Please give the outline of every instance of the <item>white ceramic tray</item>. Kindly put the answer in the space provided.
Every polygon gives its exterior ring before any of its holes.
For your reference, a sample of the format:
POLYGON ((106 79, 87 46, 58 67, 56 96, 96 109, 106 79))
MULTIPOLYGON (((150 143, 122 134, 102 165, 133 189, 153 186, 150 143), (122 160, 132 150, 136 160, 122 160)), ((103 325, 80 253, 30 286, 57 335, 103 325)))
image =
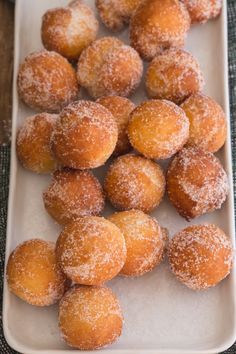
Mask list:
MULTIPOLYGON (((121 301, 125 317, 123 334, 118 342, 100 353, 115 354, 170 354, 212 353, 221 352, 232 344, 236 337, 236 321, 235 266, 230 276, 217 287, 204 292, 194 292, 181 285, 169 271, 168 264, 165 262, 154 271, 138 279, 129 279, 117 278, 109 283, 121 301)), ((17 129, 24 119, 32 112, 19 101, 16 90, 16 78, 19 64, 27 54, 42 47, 40 39, 40 27, 41 15, 48 8, 66 4, 66 0, 18 0, 16 4, 15 29, 15 43, 12 147, 10 189, 6 254, 6 260, 11 251, 22 241, 35 237, 39 237, 50 240, 56 240, 60 229, 45 212, 42 201, 42 192, 49 183, 50 177, 37 175, 26 171, 18 163, 15 152, 15 138, 17 129)), ((223 13, 220 18, 205 25, 193 27, 190 31, 186 47, 199 59, 206 81, 205 92, 215 98, 225 110, 228 118, 228 139, 219 156, 227 171, 230 183, 230 194, 222 210, 198 219, 192 223, 212 222, 221 226, 234 242, 234 225, 231 148, 230 139, 229 106, 227 67, 227 26, 226 1, 224 1, 223 13)), ((10 346, 22 353, 48 353, 66 353, 71 350, 61 341, 57 326, 57 307, 39 308, 28 305, 9 293, 5 281, 3 318, 5 335, 10 346)), ((161 205, 153 214, 161 224, 169 229, 171 235, 189 224, 181 218, 166 199, 161 205)), ((145 99, 142 86, 132 99, 137 103, 145 99)), ((109 34, 102 25, 99 36, 109 34)), ((104 169, 98 169, 96 173, 101 177, 104 173, 104 169)), ((127 31, 119 36, 127 40, 127 31)), ((94 6, 94 0, 86 0, 89 5, 94 6)), ((111 213, 110 209, 105 213, 111 213)))

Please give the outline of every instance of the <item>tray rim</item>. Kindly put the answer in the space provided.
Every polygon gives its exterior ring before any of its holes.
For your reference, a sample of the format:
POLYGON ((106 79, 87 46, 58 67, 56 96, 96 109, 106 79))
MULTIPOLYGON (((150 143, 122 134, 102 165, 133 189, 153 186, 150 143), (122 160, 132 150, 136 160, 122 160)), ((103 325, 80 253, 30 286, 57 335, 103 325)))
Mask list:
MULTIPOLYGON (((63 354, 71 352, 71 348, 65 349, 33 349, 18 342, 12 335, 8 326, 7 316, 8 298, 6 276, 6 266, 10 250, 12 226, 13 218, 12 219, 14 199, 14 193, 16 185, 16 176, 17 162, 15 148, 16 127, 17 113, 19 106, 19 100, 17 92, 17 77, 19 61, 19 51, 20 15, 21 6, 25 0, 16 0, 15 9, 14 40, 14 57, 12 93, 13 91, 12 108, 12 133, 11 152, 10 171, 9 192, 8 205, 7 228, 6 238, 5 259, 3 298, 3 329, 5 338, 8 343, 13 349, 26 354, 63 354)), ((235 235, 235 219, 234 200, 233 177, 233 168, 232 159, 230 109, 229 91, 228 84, 228 54, 227 1, 223 1, 221 33, 221 37, 223 50, 223 73, 224 81, 223 86, 225 111, 227 118, 228 139, 225 142, 226 150, 224 155, 230 187, 230 192, 228 196, 229 204, 229 214, 231 221, 230 226, 230 234, 235 235)), ((182 354, 210 354, 222 352, 230 347, 236 341, 236 268, 235 261, 231 274, 231 283, 232 281, 235 295, 233 300, 234 326, 231 336, 219 346, 207 350, 181 349, 182 354)), ((100 354, 142 354, 143 349, 123 349, 111 348, 104 350, 99 350, 100 354)), ((172 349, 145 349, 146 354, 179 354, 180 350, 172 349)), ((86 351, 73 350, 74 353, 82 353, 91 354, 95 351, 86 351)), ((233 243, 235 247, 235 238, 233 238, 233 243)))

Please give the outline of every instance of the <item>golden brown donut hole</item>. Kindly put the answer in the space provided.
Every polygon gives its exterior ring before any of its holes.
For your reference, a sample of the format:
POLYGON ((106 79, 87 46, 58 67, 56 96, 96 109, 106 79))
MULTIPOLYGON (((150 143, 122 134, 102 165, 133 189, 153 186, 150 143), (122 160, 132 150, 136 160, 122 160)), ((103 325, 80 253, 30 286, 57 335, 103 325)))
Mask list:
POLYGON ((186 147, 181 150, 174 158, 169 165, 167 175, 167 191, 170 200, 177 210, 179 214, 188 220, 213 211, 220 208, 225 201, 228 193, 228 179, 226 173, 217 157, 215 157, 212 153, 206 152, 196 147, 186 147))
POLYGON ((168 250, 168 256, 171 268, 172 271, 181 282, 191 289, 196 290, 202 290, 214 286, 224 279, 229 274, 232 267, 233 257, 233 252, 232 245, 229 239, 221 229, 215 225, 211 224, 207 224, 203 225, 193 225, 188 227, 176 234, 170 242, 168 250))
POLYGON ((136 106, 128 99, 123 97, 117 96, 106 96, 97 100, 97 102, 107 108, 111 112, 115 119, 117 123, 118 129, 118 140, 114 151, 114 155, 120 155, 129 152, 132 148, 129 141, 127 134, 127 128, 129 120, 130 114, 136 106))
POLYGON ((190 0, 182 0, 186 7, 190 15, 191 21, 193 23, 204 23, 211 19, 216 18, 220 14, 222 7, 223 0, 198 0, 194 1, 190 0))
POLYGON ((124 264, 126 257, 126 249, 124 237, 120 230, 111 222, 101 217, 87 216, 67 224, 57 240, 56 249, 57 258, 63 272, 75 283, 87 285, 100 285, 116 276, 120 271, 124 264))
POLYGON ((130 276, 140 276, 150 271, 162 261, 164 253, 165 241, 165 235, 163 238, 162 230, 157 221, 151 217, 138 210, 129 210, 131 211, 116 212, 107 218, 118 227, 124 235, 127 249, 127 256, 126 261, 120 273, 121 275, 130 276))
POLYGON ((26 168, 34 172, 39 173, 49 173, 55 170, 57 166, 57 163, 51 151, 50 142, 54 127, 57 119, 57 115, 46 113, 43 113, 28 117, 27 117, 18 131, 16 141, 16 149, 18 158, 21 164, 26 168))
POLYGON ((140 4, 142 0, 118 0, 120 1, 114 0, 96 0, 96 6, 101 19, 105 26, 112 31, 116 32, 122 30, 127 23, 129 22, 130 18, 140 4))
POLYGON ((67 292, 62 299, 59 306, 59 326, 63 340, 70 346, 82 350, 92 350, 101 348, 116 341, 121 334, 123 325, 123 317, 119 301, 110 289, 105 287, 94 287, 81 286, 79 287, 74 287, 67 292))
POLYGON ((202 89, 204 85, 204 79, 198 61, 190 53, 180 49, 173 48, 163 52, 155 57, 148 67, 145 80, 147 94, 149 98, 166 99, 174 102, 178 104, 182 103, 186 98, 202 89))
POLYGON ((55 51, 70 60, 74 60, 79 57, 83 49, 85 49, 96 37, 98 29, 98 22, 92 10, 80 0, 70 2, 68 6, 64 7, 59 7, 46 11, 42 18, 41 35, 43 44, 46 49, 51 51, 55 51))
POLYGON ((227 125, 226 118, 225 114, 219 104, 213 99, 201 93, 197 93, 190 96, 181 106, 181 107, 185 112, 190 122, 190 135, 187 144, 188 146, 195 145, 204 150, 211 152, 215 152, 219 150, 224 144, 226 139, 227 129, 227 125))
POLYGON ((131 154, 127 154, 117 158, 110 166, 105 177, 104 188, 107 198, 115 208, 122 210, 139 209, 146 213, 151 212, 154 208, 158 206, 162 199, 165 189, 165 178, 161 168, 158 164, 143 157, 131 154))
POLYGON ((97 178, 89 171, 84 171, 68 169, 68 168, 54 172, 51 182, 47 189, 43 194, 43 199, 46 210, 58 223, 64 225, 74 220, 79 217, 94 215, 100 215, 104 207, 105 202, 102 188, 97 178))
POLYGON ((143 1, 136 11, 131 19, 130 26, 130 36, 131 46, 133 46, 144 60, 151 60, 165 49, 173 47, 183 47, 188 30, 190 26, 190 18, 187 10, 184 4, 177 0, 149 0, 147 1, 143 1))
POLYGON ((146 157, 153 159, 166 159, 170 157, 180 150, 187 141, 189 137, 189 122, 183 110, 172 102, 161 100, 150 100, 142 103, 131 113, 127 131, 130 142, 134 149, 146 157))
POLYGON ((79 59, 77 75, 80 85, 86 89, 91 96, 96 99, 103 96, 114 95, 125 97, 130 96, 136 89, 140 83, 143 71, 143 64, 137 52, 131 47, 125 44, 119 39, 112 37, 104 37, 95 41, 88 47, 84 50, 79 59))
POLYGON ((56 303, 64 295, 66 284, 66 280, 57 263, 56 264, 55 247, 54 243, 38 239, 32 239, 20 244, 11 254, 8 260, 6 273, 9 290, 23 300, 32 305, 41 306, 47 306, 56 303))
POLYGON ((86 169, 95 168, 103 165, 112 154, 116 146, 118 135, 118 130, 116 122, 112 114, 106 108, 99 104, 91 101, 80 100, 69 105, 62 111, 56 124, 52 139, 52 150, 59 162, 64 166, 65 166, 77 169, 86 169))
POLYGON ((28 55, 20 66, 17 80, 18 92, 21 99, 30 107, 38 111, 54 112, 58 112, 70 103, 78 98, 79 90, 79 86, 76 77, 75 71, 68 61, 59 54, 52 51, 41 50, 28 55))

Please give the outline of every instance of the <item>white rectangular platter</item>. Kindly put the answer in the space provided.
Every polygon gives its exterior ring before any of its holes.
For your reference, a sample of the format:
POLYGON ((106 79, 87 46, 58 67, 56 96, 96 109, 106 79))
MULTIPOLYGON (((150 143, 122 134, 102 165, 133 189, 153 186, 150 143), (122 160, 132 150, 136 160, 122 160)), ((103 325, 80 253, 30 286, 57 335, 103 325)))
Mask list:
MULTIPOLYGON (((181 285, 170 272, 166 260, 157 269, 142 277, 135 279, 126 279, 119 277, 109 283, 121 302, 125 318, 123 334, 116 344, 99 352, 110 354, 170 354, 213 353, 220 352, 232 345, 236 337, 236 297, 235 266, 230 276, 217 287, 204 292, 194 292, 181 285)), ((19 64, 27 54, 42 47, 40 39, 40 29, 41 15, 49 8, 66 4, 67 0, 18 0, 16 4, 15 29, 15 42, 13 119, 11 169, 6 256, 22 241, 36 237, 52 240, 56 240, 60 229, 45 212, 42 201, 42 192, 49 183, 50 176, 40 176, 26 171, 18 163, 15 152, 15 140, 17 128, 32 111, 19 102, 16 90, 16 78, 19 64)), ((226 144, 222 151, 218 154, 229 176, 230 192, 228 199, 221 210, 193 221, 193 223, 212 222, 222 227, 234 242, 234 226, 232 170, 227 65, 227 5, 225 0, 221 17, 204 25, 191 27, 186 46, 199 60, 206 80, 205 92, 215 98, 222 106, 226 112, 228 121, 228 136, 226 144)), ((57 307, 39 308, 28 305, 9 293, 5 281, 3 314, 5 335, 10 346, 22 353, 43 354, 69 353, 70 349, 61 341, 57 325, 57 307)), ((165 199, 153 214, 162 225, 168 228, 171 236, 188 224, 165 199)), ((132 98, 136 103, 146 99, 142 86, 132 98)), ((127 41, 129 32, 125 31, 118 36, 127 41)), ((109 35, 102 25, 99 36, 109 35)), ((105 169, 97 169, 96 174, 102 177, 105 169)), ((94 0, 86 0, 88 4, 94 7, 94 0)), ((107 209, 105 216, 113 211, 107 209)))

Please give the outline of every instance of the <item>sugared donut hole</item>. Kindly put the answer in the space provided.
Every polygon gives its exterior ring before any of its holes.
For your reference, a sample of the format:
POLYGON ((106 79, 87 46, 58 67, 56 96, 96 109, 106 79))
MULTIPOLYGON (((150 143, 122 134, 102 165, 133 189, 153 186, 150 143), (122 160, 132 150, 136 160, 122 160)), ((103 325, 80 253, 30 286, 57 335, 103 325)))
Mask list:
POLYGON ((193 290, 199 290, 208 288, 216 285, 228 275, 232 267, 233 257, 233 252, 232 245, 229 239, 221 229, 215 225, 211 224, 206 224, 204 225, 196 225, 190 226, 176 234, 170 242, 168 250, 168 256, 172 272, 173 272, 180 281, 193 290))
POLYGON ((204 23, 211 19, 215 18, 220 14, 222 7, 223 0, 200 0, 196 1, 188 0, 183 0, 181 1, 185 4, 188 11, 190 15, 191 21, 193 23, 204 23))
POLYGON ((127 23, 128 23, 130 18, 140 4, 142 0, 118 0, 120 1, 114 0, 96 0, 96 6, 98 10, 101 19, 105 26, 109 29, 114 32, 122 30, 127 23))
POLYGON ((48 213, 60 224, 64 225, 74 220, 79 217, 94 215, 100 215, 104 207, 105 202, 102 188, 96 177, 89 171, 71 170, 73 169, 64 168, 63 170, 59 170, 54 173, 50 184, 47 189, 43 194, 44 205, 48 213))
POLYGON ((103 165, 112 154, 116 146, 118 135, 118 130, 116 122, 112 114, 103 106, 94 102, 81 100, 66 107, 61 113, 55 127, 52 139, 52 150, 59 162, 64 166, 65 166, 77 169, 86 169, 95 168, 103 165))
POLYGON ((228 193, 228 180, 227 175, 220 162, 212 153, 206 152, 196 147, 186 147, 181 150, 174 158, 169 165, 167 173, 167 190, 170 201, 175 207, 180 215, 189 220, 204 214, 212 212, 215 210, 220 208, 225 201, 228 193))
POLYGON ((183 47, 188 30, 190 26, 190 19, 189 14, 184 4, 176 0, 163 0, 161 1, 153 0, 143 1, 134 14, 131 19, 130 30, 130 38, 131 46, 135 48, 143 59, 150 61, 158 54, 164 50, 173 47, 183 47))
POLYGON ((144 155, 145 157, 155 159, 165 159, 170 157, 180 150, 187 141, 189 136, 189 122, 183 110, 174 104, 174 103, 162 100, 151 100, 142 103, 131 113, 127 133, 132 146, 140 153, 144 155))
POLYGON ((140 276, 150 271, 161 262, 163 258, 165 245, 165 234, 163 238, 162 230, 157 221, 149 216, 138 210, 132 210, 128 211, 118 212, 111 215, 108 219, 118 227, 119 227, 125 238, 127 250, 127 256, 125 264, 120 273, 121 275, 130 276, 140 276))
POLYGON ((101 348, 107 345, 111 344, 117 340, 121 333, 123 325, 123 317, 119 301, 109 288, 103 287, 74 287, 65 294, 59 305, 59 327, 63 339, 69 346, 83 350, 92 350, 101 348))
POLYGON ((17 155, 19 160, 24 167, 34 172, 41 173, 49 173, 55 170, 57 166, 57 163, 54 158, 51 151, 50 142, 53 131, 54 126, 56 122, 57 116, 52 114, 46 113, 42 113, 26 118, 17 133, 16 146, 17 155))
POLYGON ((149 98, 166 99, 174 102, 178 104, 182 103, 190 95, 199 91, 203 88, 204 84, 203 74, 202 73, 197 59, 193 57, 193 55, 181 49, 172 48, 164 51, 161 54, 157 55, 149 65, 146 74, 145 83, 147 94, 149 98))
POLYGON ((79 59, 77 75, 78 75, 78 80, 81 86, 84 87, 93 98, 98 98, 103 96, 114 95, 125 97, 127 97, 133 93, 140 83, 143 71, 143 64, 138 54, 135 50, 118 39, 113 37, 105 37, 95 41, 88 47, 83 52, 79 59))
POLYGON ((42 18, 41 35, 44 46, 47 50, 58 52, 69 60, 77 60, 83 49, 84 49, 96 38, 98 27, 98 22, 92 10, 85 4, 79 0, 71 2, 67 7, 59 7, 46 11, 42 18))
POLYGON ((201 93, 196 93, 189 97, 181 106, 181 107, 185 112, 190 122, 190 135, 187 144, 188 146, 195 145, 202 149, 207 151, 214 152, 218 151, 224 144, 226 139, 227 129, 227 125, 226 118, 225 114, 219 104, 213 99, 201 93))
POLYGON ((55 251, 55 247, 54 243, 38 239, 32 239, 20 244, 11 254, 8 260, 6 274, 9 290, 23 300, 32 305, 41 306, 47 306, 56 303, 64 295, 66 284, 66 280, 56 261, 55 251))
POLYGON ((158 206, 162 199, 165 189, 165 178, 161 168, 158 164, 145 158, 131 154, 127 154, 116 159, 110 166, 105 177, 104 185, 104 189, 108 199, 115 208, 122 210, 138 209, 148 213, 158 206))
POLYGON ((127 128, 129 120, 130 114, 136 106, 128 99, 123 97, 117 96, 106 96, 97 100, 97 102, 107 108, 111 112, 115 119, 117 123, 118 129, 118 140, 114 151, 114 155, 120 155, 129 152, 132 148, 129 142, 127 134, 127 128))
POLYGON ((123 267, 126 257, 126 249, 124 237, 120 230, 114 224, 101 217, 87 216, 67 224, 57 240, 56 249, 57 259, 63 272, 75 283, 87 285, 100 285, 116 276, 123 267))
POLYGON ((20 66, 17 81, 18 91, 19 95, 26 105, 38 111, 54 112, 58 112, 70 103, 78 98, 79 90, 79 86, 76 77, 75 71, 68 61, 56 52, 43 50, 28 55, 20 66))

